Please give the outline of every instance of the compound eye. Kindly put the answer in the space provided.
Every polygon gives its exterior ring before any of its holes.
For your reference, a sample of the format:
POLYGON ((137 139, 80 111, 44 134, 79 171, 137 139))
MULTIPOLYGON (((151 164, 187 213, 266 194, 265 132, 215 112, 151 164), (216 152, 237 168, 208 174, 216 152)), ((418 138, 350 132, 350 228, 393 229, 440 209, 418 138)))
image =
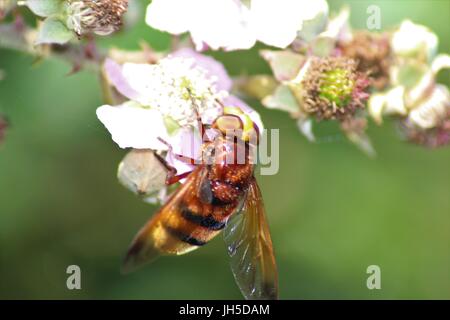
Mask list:
POLYGON ((242 121, 239 116, 231 115, 225 115, 218 117, 215 121, 212 128, 216 128, 219 130, 224 134, 226 134, 228 130, 229 131, 236 130, 243 130, 243 125, 242 121))

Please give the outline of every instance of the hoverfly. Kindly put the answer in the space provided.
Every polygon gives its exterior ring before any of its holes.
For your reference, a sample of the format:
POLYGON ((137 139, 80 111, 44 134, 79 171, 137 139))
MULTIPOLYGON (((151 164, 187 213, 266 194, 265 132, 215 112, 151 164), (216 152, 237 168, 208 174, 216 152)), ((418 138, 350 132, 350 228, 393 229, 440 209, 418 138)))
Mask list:
MULTIPOLYGON (((256 147, 250 142, 255 140, 250 137, 259 136, 257 126, 253 126, 251 131, 238 114, 223 114, 215 120, 210 129, 214 129, 218 134, 213 141, 203 138, 202 153, 202 162, 190 173, 177 175, 169 170, 166 183, 171 184, 185 178, 187 180, 174 191, 167 201, 136 235, 127 253, 123 268, 123 272, 129 272, 145 263, 151 262, 161 255, 182 255, 203 246, 223 230, 231 262, 232 273, 243 295, 248 299, 276 299, 278 295, 278 278, 271 238, 268 227, 261 193, 254 175, 254 165, 251 160, 251 150, 256 147), (238 156, 244 154, 244 162, 236 161, 238 156), (230 131, 241 133, 229 136, 230 131)), ((198 119, 202 137, 206 137, 204 133, 206 128, 198 119)))

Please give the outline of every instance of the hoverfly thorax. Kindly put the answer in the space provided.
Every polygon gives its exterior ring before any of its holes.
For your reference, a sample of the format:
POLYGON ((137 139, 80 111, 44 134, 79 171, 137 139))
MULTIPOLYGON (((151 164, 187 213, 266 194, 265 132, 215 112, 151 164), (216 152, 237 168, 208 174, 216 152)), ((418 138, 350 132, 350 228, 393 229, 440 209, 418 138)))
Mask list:
MULTIPOLYGON (((239 165, 247 165, 255 163, 256 155, 256 150, 259 143, 259 130, 256 124, 238 108, 232 107, 225 107, 223 111, 228 112, 216 119, 212 125, 212 128, 218 131, 219 133, 214 142, 214 164, 239 165)), ((208 160, 212 160, 210 156, 208 160)))

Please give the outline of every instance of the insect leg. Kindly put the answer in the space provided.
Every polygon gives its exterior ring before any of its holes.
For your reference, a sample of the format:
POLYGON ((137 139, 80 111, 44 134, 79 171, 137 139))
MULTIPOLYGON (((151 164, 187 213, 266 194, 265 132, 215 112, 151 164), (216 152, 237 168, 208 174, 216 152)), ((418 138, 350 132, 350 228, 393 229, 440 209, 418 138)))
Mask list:
POLYGON ((198 124, 198 129, 201 135, 201 138, 203 142, 210 142, 210 140, 208 136, 206 134, 206 127, 203 123, 199 112, 199 109, 195 100, 193 97, 191 92, 189 88, 186 90, 188 90, 191 100, 194 111, 196 115, 196 119, 198 124))
POLYGON ((173 152, 173 149, 171 145, 166 141, 160 137, 158 137, 158 140, 167 146, 169 150, 174 156, 177 159, 183 162, 193 165, 197 164, 197 160, 193 158, 189 157, 179 154, 173 152))
POLYGON ((167 185, 171 185, 178 182, 183 179, 187 177, 192 171, 185 172, 181 174, 177 175, 176 174, 176 169, 175 172, 171 171, 168 172, 166 179, 166 183, 167 185))

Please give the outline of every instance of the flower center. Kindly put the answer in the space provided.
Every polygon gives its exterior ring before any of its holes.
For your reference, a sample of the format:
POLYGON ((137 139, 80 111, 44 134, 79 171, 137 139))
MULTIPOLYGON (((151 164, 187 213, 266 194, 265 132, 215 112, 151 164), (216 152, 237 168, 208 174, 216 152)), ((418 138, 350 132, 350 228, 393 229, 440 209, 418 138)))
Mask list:
POLYGON ((340 68, 336 68, 338 69, 331 70, 324 73, 322 77, 321 82, 319 89, 319 97, 328 101, 335 104, 336 106, 341 108, 346 106, 350 101, 352 92, 354 88, 354 81, 350 77, 349 70, 340 68))

